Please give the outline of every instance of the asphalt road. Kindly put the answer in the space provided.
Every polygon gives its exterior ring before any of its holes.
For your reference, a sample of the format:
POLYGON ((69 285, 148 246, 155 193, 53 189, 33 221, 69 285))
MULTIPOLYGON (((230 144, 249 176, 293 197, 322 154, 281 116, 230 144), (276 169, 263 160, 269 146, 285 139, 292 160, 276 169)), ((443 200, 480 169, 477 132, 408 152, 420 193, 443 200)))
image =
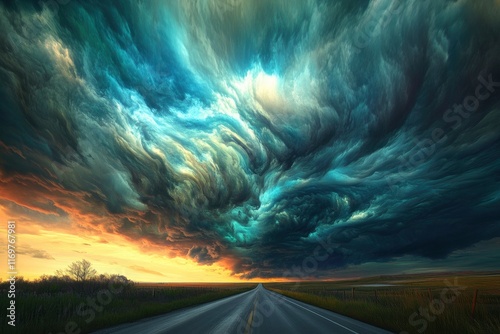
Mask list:
POLYGON ((163 315, 95 332, 95 334, 132 334, 145 333, 149 334, 172 333, 200 334, 204 333, 239 334, 277 334, 281 333, 294 334, 314 334, 318 333, 341 334, 385 334, 389 332, 344 316, 307 304, 286 297, 268 290, 259 284, 257 288, 247 292, 194 307, 179 310, 163 315))

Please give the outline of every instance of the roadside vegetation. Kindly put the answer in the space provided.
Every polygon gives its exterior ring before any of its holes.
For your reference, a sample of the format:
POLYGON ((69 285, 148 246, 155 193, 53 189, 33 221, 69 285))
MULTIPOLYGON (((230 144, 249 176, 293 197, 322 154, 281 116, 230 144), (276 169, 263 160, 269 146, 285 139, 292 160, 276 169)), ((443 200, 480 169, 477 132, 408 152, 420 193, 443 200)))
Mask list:
MULTIPOLYGON (((55 334, 64 333, 81 334, 123 323, 136 321, 140 319, 161 314, 181 308, 212 301, 252 289, 257 284, 145 284, 135 283, 121 275, 97 274, 88 261, 82 260, 72 264, 65 270, 57 271, 55 275, 45 275, 34 281, 28 281, 18 277, 16 284, 16 328, 7 325, 7 321, 1 321, 0 333, 51 333, 55 334)), ((9 302, 7 298, 8 282, 1 282, 0 287, 0 304, 6 306, 9 302)))
POLYGON ((354 281, 326 282, 276 283, 265 284, 266 288, 303 302, 339 313, 396 333, 410 333, 441 334, 445 333, 478 334, 500 333, 500 275, 459 276, 440 276, 432 277, 419 275, 409 276, 374 278, 354 281))

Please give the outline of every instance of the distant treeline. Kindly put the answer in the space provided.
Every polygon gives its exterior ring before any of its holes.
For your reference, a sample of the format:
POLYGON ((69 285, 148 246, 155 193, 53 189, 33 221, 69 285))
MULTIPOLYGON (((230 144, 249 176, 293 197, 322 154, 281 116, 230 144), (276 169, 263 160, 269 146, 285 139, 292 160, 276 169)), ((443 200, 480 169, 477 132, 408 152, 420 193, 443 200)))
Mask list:
MULTIPOLYGON (((88 294, 100 291, 100 290, 109 288, 110 285, 119 285, 127 290, 134 285, 133 281, 122 275, 108 274, 101 274, 83 281, 77 281, 67 276, 47 275, 43 275, 39 278, 32 281, 26 280, 22 277, 16 277, 16 293, 19 295, 27 294, 36 295, 64 294, 68 293, 77 294, 88 294)), ((5 281, 0 283, 0 291, 4 292, 8 290, 9 282, 5 281)))

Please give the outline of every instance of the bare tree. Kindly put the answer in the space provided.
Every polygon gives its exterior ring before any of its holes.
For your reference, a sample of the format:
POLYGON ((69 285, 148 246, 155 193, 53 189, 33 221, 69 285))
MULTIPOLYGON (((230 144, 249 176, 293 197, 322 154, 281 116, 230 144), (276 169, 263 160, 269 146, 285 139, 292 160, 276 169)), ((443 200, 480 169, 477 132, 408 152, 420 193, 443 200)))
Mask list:
POLYGON ((72 279, 78 281, 86 281, 90 279, 95 277, 97 272, 92 266, 92 265, 87 259, 82 259, 81 261, 77 261, 70 264, 64 271, 58 270, 56 271, 56 275, 62 277, 68 276, 72 279))

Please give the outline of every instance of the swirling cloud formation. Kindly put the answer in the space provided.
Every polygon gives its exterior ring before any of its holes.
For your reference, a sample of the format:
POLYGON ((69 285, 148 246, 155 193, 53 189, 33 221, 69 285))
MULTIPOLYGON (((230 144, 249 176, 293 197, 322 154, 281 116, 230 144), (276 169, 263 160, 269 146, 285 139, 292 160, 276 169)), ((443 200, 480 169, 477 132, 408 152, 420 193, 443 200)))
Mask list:
POLYGON ((315 263, 312 276, 321 277, 348 266, 391 261, 403 257, 434 260, 445 259, 455 251, 500 236, 500 2, 491 0, 479 1, 349 1, 228 0, 224 1, 124 1, 116 2, 48 0, 7 2, 0 5, 0 101, 0 203, 15 213, 30 215, 46 225, 114 233, 164 249, 167 254, 192 258, 201 264, 222 263, 241 278, 278 277, 326 244, 328 253, 315 263))

